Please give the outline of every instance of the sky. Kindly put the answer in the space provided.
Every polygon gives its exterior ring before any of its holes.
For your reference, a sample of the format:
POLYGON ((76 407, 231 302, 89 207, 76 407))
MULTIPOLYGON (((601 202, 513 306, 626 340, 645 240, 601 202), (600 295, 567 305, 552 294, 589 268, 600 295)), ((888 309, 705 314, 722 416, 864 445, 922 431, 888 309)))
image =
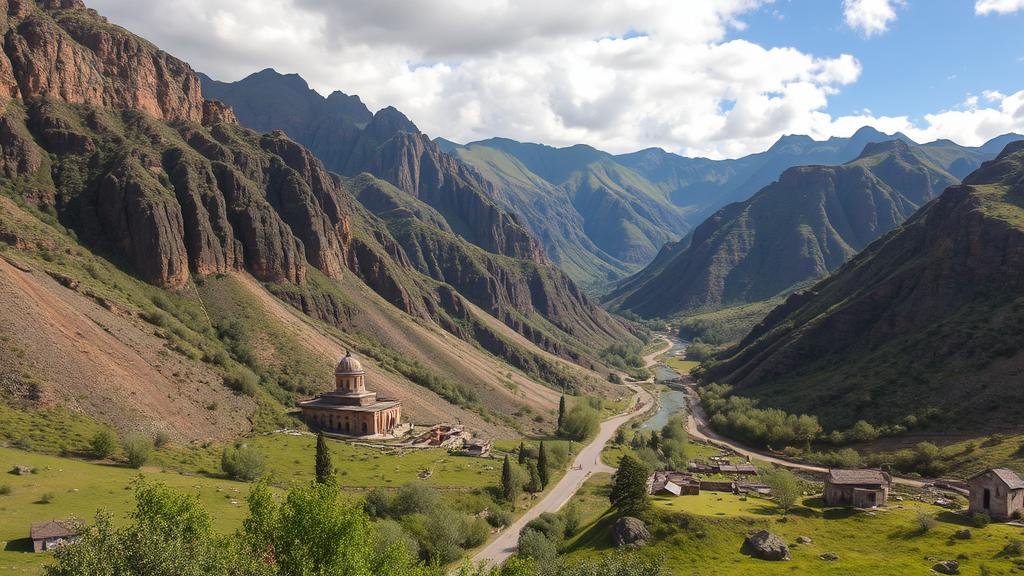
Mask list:
POLYGON ((155 10, 136 0, 90 0, 89 6, 218 80, 234 81, 270 66, 282 73, 298 73, 323 95, 336 90, 359 95, 372 111, 393 104, 428 134, 464 143, 498 136, 559 146, 583 143, 618 154, 656 146, 688 156, 736 157, 766 149, 783 134, 807 134, 817 139, 849 135, 865 124, 887 132, 902 131, 921 143, 945 137, 965 145, 978 145, 1002 133, 1024 130, 1024 0, 163 0, 155 10))

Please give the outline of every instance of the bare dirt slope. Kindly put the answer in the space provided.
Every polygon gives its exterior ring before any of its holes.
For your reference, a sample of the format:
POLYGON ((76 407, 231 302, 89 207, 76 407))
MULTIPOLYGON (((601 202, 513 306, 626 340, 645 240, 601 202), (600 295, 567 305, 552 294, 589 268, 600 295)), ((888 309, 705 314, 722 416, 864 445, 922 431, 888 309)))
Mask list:
POLYGON ((223 386, 220 377, 202 364, 188 360, 166 347, 166 342, 153 334, 152 327, 129 315, 118 315, 100 306, 90 298, 63 286, 40 270, 23 271, 0 257, 0 333, 6 338, 0 345, 3 356, 0 368, 15 379, 29 373, 43 383, 42 403, 63 405, 121 429, 140 430, 150 434, 160 429, 180 440, 228 438, 248 432, 255 405, 251 399, 236 395, 223 386))

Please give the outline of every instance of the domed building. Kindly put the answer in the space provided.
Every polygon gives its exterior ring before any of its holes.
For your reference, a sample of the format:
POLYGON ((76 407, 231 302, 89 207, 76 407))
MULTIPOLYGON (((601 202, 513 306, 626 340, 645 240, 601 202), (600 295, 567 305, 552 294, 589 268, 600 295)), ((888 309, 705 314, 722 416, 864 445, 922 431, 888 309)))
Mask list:
POLYGON ((335 390, 321 394, 312 399, 298 403, 306 423, 312 429, 327 432, 355 436, 392 435, 401 422, 401 402, 397 400, 377 398, 377 393, 365 389, 365 371, 360 362, 347 351, 346 356, 340 361, 335 370, 335 390))

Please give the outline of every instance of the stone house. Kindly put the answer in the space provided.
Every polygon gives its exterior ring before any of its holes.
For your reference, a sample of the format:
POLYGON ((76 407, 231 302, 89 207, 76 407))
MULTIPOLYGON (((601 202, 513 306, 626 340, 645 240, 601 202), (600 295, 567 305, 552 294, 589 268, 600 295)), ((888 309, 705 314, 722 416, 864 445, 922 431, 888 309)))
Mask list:
POLYGON ((825 482, 824 500, 827 506, 850 506, 858 508, 869 508, 885 505, 891 485, 891 477, 885 472, 870 469, 856 470, 830 469, 825 482))
POLYGON ((77 524, 73 521, 65 520, 52 520, 47 522, 32 524, 30 528, 30 538, 32 542, 34 552, 38 552, 54 550, 62 546, 76 542, 79 538, 79 532, 77 524))
POLYGON ((695 495, 699 494, 700 488, 700 482, 688 473, 673 471, 656 471, 648 478, 648 493, 655 494, 676 496, 687 495, 695 495))
POLYGON ((969 512, 989 515, 993 520, 1004 521, 1020 515, 1024 509, 1024 482, 1019 475, 1011 470, 1003 468, 987 470, 976 475, 968 480, 969 493, 969 512))
POLYGON ((401 402, 397 400, 378 398, 376 392, 368 391, 365 385, 365 371, 359 361, 348 352, 335 368, 335 390, 319 394, 315 398, 298 403, 304 420, 311 429, 349 436, 383 436, 395 434, 401 423, 401 402))

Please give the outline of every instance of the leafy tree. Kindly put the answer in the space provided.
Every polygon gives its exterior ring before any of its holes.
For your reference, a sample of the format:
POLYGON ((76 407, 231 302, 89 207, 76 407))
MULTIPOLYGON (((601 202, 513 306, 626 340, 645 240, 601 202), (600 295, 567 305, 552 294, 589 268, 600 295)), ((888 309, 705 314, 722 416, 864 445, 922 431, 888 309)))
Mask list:
POLYGON ((531 460, 527 462, 529 479, 525 489, 531 493, 536 493, 543 490, 537 466, 535 461, 531 460))
POLYGON ((863 420, 859 420, 850 428, 846 435, 848 441, 857 442, 868 442, 877 439, 879 435, 874 426, 863 420))
POLYGON ((124 440, 123 447, 126 457, 127 464, 133 468, 140 468, 149 460, 153 447, 153 443, 146 437, 139 434, 130 434, 124 440))
POLYGON ((645 465, 629 455, 625 455, 620 458, 618 470, 615 475, 612 488, 609 497, 611 504, 622 514, 634 515, 643 511, 648 504, 647 481, 651 470, 645 465))
POLYGON ((649 438, 648 443, 648 447, 655 451, 659 450, 660 444, 660 437, 657 430, 653 430, 649 438))
POLYGON ((395 495, 391 508, 391 517, 399 518, 413 514, 427 514, 438 508, 440 497, 437 489, 427 484, 410 482, 399 487, 395 495))
POLYGON ((771 488, 773 497, 783 514, 786 514, 795 504, 801 493, 799 481, 795 475, 790 471, 784 468, 776 468, 763 476, 763 482, 771 488))
POLYGON ((540 443, 538 456, 536 465, 537 467, 540 484, 542 490, 546 488, 549 482, 549 478, 548 459, 546 454, 544 442, 542 440, 540 443))
POLYGON ((117 449, 117 438, 113 431, 104 427, 96 433, 92 438, 90 442, 90 454, 97 459, 102 459, 110 457, 117 449))
POLYGON ((557 556, 557 550, 556 543, 538 530, 524 528, 519 537, 518 544, 518 553, 520 557, 533 559, 537 567, 537 574, 550 574, 554 572, 557 556))
POLYGON ((597 432, 600 422, 600 413, 586 402, 577 402, 565 415, 562 428, 560 432, 562 437, 577 441, 581 441, 593 435, 597 432))
POLYGON ((258 450, 245 444, 239 444, 225 448, 222 454, 221 465, 223 471, 230 478, 245 481, 255 480, 263 474, 265 467, 265 458, 258 450))
POLYGON ((502 497, 506 502, 514 502, 518 492, 511 466, 509 457, 506 453, 502 468, 501 484, 500 488, 502 497))
POLYGON ((315 465, 316 481, 322 484, 325 484, 333 480, 334 470, 331 459, 331 455, 324 436, 320 431, 317 436, 315 465))
POLYGON ((385 518, 390 516, 393 502, 393 496, 386 490, 379 487, 374 487, 367 495, 364 504, 364 511, 372 518, 385 518))
POLYGON ((560 432, 563 426, 566 409, 565 395, 564 394, 560 396, 558 412, 557 423, 557 430, 560 432))

